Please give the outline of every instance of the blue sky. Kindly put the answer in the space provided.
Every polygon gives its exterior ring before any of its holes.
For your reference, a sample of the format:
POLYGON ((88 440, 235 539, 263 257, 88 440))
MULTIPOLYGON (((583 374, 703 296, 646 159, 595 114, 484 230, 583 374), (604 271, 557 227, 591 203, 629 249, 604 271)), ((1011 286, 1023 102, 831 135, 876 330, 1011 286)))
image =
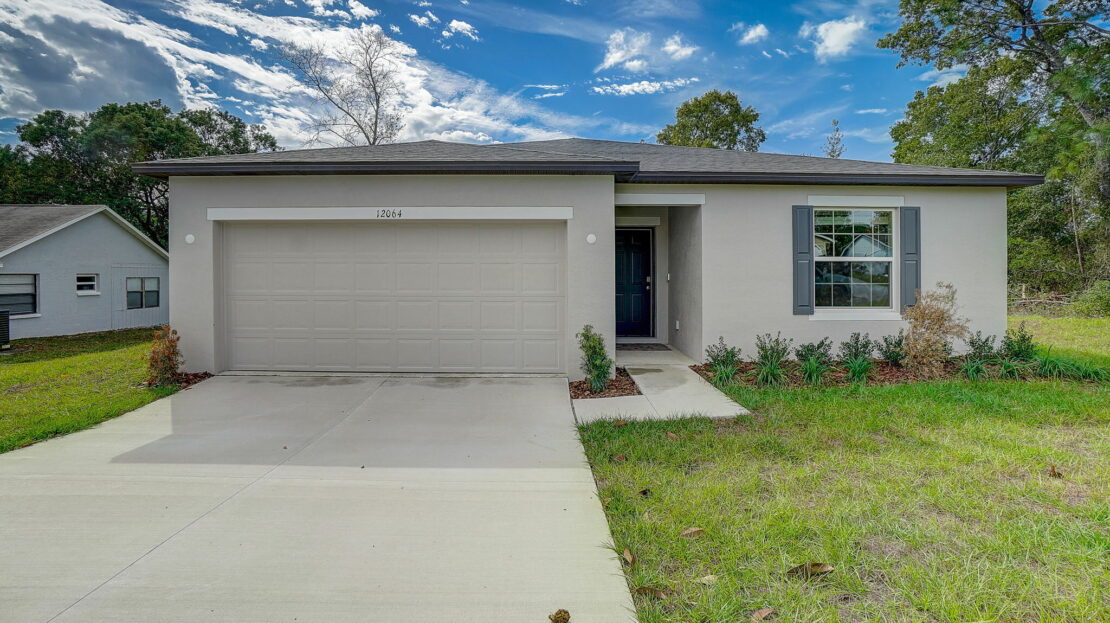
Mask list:
POLYGON ((0 0, 0 140, 12 142, 14 125, 47 107, 86 112, 105 102, 161 99, 174 107, 220 106, 252 122, 266 123, 287 149, 301 146, 306 136, 300 130, 314 104, 309 95, 277 62, 274 51, 286 41, 339 45, 356 28, 380 28, 402 45, 401 75, 407 116, 400 140, 438 139, 478 142, 529 140, 565 136, 651 141, 682 101, 713 88, 734 90, 761 113, 760 125, 769 133, 763 151, 819 155, 832 119, 838 118, 847 136, 847 158, 890 160, 889 126, 898 119, 915 92, 959 74, 915 66, 898 69, 896 54, 875 48, 876 39, 898 27, 897 0, 714 1, 710 0, 431 0, 179 0, 151 1, 51 0, 0 0))

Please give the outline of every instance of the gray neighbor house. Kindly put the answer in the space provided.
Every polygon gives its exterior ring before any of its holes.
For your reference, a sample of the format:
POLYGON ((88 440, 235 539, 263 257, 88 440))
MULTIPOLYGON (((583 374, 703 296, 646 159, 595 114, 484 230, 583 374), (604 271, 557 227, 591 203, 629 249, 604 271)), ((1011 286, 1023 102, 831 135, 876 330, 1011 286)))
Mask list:
POLYGON ((163 249, 110 209, 101 205, 0 205, 0 310, 10 311, 11 339, 71 334, 165 324, 168 320, 168 255, 163 249))
POLYGON ((181 347, 191 370, 241 370, 542 373, 575 374, 579 361, 575 336, 585 324, 594 325, 612 350, 615 341, 668 343, 696 360, 719 335, 751 354, 756 334, 779 332, 797 341, 842 340, 858 330, 879 337, 905 328, 901 313, 918 291, 940 281, 953 283, 972 329, 998 335, 1006 326, 1006 190, 1043 182, 1037 175, 582 139, 477 145, 435 141, 168 160, 137 164, 135 170, 170 181, 170 321, 182 333, 181 347))

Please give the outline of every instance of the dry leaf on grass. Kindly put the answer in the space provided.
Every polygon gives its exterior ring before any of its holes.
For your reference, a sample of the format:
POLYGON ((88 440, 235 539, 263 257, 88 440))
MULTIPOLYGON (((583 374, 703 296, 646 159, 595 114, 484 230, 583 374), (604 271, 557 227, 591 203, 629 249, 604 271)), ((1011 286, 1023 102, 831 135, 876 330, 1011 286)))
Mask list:
POLYGON ((621 462, 627 461, 627 457, 625 455, 621 454, 617 454, 612 456, 612 459, 616 461, 621 462))
POLYGON ((694 538, 699 537, 704 534, 705 530, 699 527, 690 527, 685 529, 680 532, 680 536, 690 538, 694 538))
POLYGON ((615 427, 621 427, 626 426, 629 422, 625 420, 614 420, 611 424, 615 427))
POLYGON ((665 591, 658 588, 646 586, 641 586, 634 589, 636 594, 652 597, 658 599, 665 599, 667 595, 665 591))
POLYGON ((564 609, 558 609, 557 611, 549 615, 549 620, 553 623, 568 623, 570 620, 570 615, 568 611, 564 609))
POLYGON ((804 579, 809 579, 830 573, 834 570, 833 566, 825 563, 811 562, 791 568, 786 572, 788 576, 792 576, 804 579))
POLYGON ((1048 475, 1053 478, 1063 478, 1062 472, 1058 471, 1056 465, 1050 465, 1047 471, 1048 475))
POLYGON ((678 439, 678 435, 672 432, 668 431, 667 433, 666 431, 666 437, 671 440, 676 440, 678 439))
POLYGON ((717 580, 717 576, 710 574, 697 579, 695 582, 704 585, 709 586, 715 584, 717 580))
POLYGON ((755 611, 751 614, 750 620, 755 623, 766 620, 774 614, 774 609, 769 607, 765 607, 755 611))
POLYGON ((621 557, 624 565, 628 567, 632 567, 636 561, 636 557, 631 553, 629 548, 625 548, 623 553, 621 557))

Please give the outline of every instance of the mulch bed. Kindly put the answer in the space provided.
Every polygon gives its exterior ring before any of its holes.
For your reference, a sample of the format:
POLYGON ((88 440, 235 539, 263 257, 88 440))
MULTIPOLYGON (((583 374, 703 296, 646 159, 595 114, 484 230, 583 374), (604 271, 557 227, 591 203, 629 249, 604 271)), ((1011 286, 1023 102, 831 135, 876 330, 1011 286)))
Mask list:
POLYGON ((666 344, 652 343, 625 343, 621 344, 616 344, 616 351, 653 351, 651 352, 667 351, 671 350, 666 344))
MULTIPOLYGON (((894 366, 884 361, 876 361, 868 379, 868 384, 891 384, 921 381, 925 379, 903 367, 894 366)), ((844 386, 852 384, 846 370, 835 364, 824 376, 823 386, 844 386)), ((739 365, 738 373, 733 379, 734 383, 757 387, 755 363, 744 362, 739 365)), ((785 386, 809 386, 803 381, 798 362, 789 361, 785 363, 786 381, 785 386)), ((946 366, 945 373, 940 377, 927 380, 939 380, 962 378, 958 365, 950 361, 946 366)), ((713 375, 708 364, 690 365, 690 369, 712 383, 713 375)))
MULTIPOLYGON (((206 372, 196 372, 194 373, 178 373, 175 383, 182 391, 200 382, 213 376, 213 374, 206 372)), ((141 386, 150 386, 150 383, 142 383, 141 386)))
POLYGON ((611 379, 606 390, 598 393, 591 392, 587 380, 570 381, 569 386, 570 394, 572 399, 582 399, 615 397, 641 395, 641 393, 633 380, 624 367, 616 367, 616 378, 611 379))

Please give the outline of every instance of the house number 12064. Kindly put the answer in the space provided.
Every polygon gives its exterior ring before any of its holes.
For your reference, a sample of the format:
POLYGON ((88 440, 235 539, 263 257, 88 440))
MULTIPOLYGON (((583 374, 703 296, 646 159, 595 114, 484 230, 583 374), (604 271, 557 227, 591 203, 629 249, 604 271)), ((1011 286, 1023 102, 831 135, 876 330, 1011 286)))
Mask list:
POLYGON ((403 218, 403 211, 399 209, 378 209, 376 212, 376 218, 385 219, 396 219, 403 218))

